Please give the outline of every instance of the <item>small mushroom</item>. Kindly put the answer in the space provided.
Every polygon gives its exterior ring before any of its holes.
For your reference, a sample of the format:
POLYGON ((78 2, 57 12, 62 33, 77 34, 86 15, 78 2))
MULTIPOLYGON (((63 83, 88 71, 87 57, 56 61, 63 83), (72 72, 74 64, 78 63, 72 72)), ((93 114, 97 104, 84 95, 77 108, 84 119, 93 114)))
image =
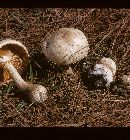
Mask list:
POLYGON ((78 62, 79 61, 88 55, 89 45, 86 37, 83 32, 77 29, 71 28, 61 28, 59 29, 51 34, 51 35, 45 37, 42 48, 42 50, 46 57, 50 60, 59 65, 67 65, 78 62))
MULTIPOLYGON (((2 41, 0 41, 0 49, 3 50, 10 50, 13 54, 11 61, 11 62, 20 74, 22 74, 26 68, 28 64, 29 60, 29 56, 28 52, 26 48, 21 42, 11 39, 6 39, 2 41)), ((2 64, 0 64, 0 82, 1 86, 2 84, 10 82, 12 80, 8 71, 4 68, 2 64)))
POLYGON ((100 84, 105 85, 104 84, 102 82, 106 81, 105 82, 105 84, 106 87, 110 86, 110 83, 113 82, 116 71, 116 65, 114 61, 110 58, 106 58, 104 57, 100 60, 99 64, 97 64, 95 65, 93 70, 90 70, 90 74, 96 76, 101 76, 101 81, 102 79, 101 83, 100 83, 100 79, 97 84, 101 85, 100 84))
POLYGON ((123 81, 126 85, 127 83, 127 89, 130 90, 130 71, 127 75, 123 75, 122 78, 123 81))
POLYGON ((46 100, 47 96, 47 90, 44 86, 36 84, 32 84, 25 82, 19 74, 16 69, 13 65, 11 61, 11 60, 13 57, 13 55, 10 50, 0 50, 0 62, 4 67, 10 74, 10 75, 15 82, 15 83, 19 89, 29 92, 29 96, 31 101, 33 102, 37 102, 42 103, 46 100))

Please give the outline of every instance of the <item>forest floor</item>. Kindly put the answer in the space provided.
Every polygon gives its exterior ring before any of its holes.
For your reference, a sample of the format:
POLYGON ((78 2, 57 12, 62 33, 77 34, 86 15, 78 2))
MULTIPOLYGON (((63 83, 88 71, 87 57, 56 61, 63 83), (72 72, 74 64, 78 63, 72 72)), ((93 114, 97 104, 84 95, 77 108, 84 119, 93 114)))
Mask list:
POLYGON ((0 40, 8 38, 19 40, 27 47, 30 57, 30 61, 28 66, 22 77, 27 81, 44 85, 48 91, 48 99, 42 104, 30 103, 24 94, 19 91, 13 82, 0 86, 0 126, 5 127, 80 127, 126 127, 130 126, 130 94, 124 83, 122 83, 121 76, 130 72, 130 54, 129 56, 130 48, 130 10, 126 9, 98 9, 94 8, 88 9, 83 9, 49 8, 45 9, 36 8, 32 9, 22 8, 18 9, 14 8, 9 9, 1 8, 0 11, 0 40), (64 67, 53 64, 47 60, 41 50, 42 42, 46 34, 48 34, 62 27, 70 28, 72 27, 83 31, 87 38, 90 45, 90 49, 88 53, 88 57, 84 60, 72 66, 75 75, 68 75, 64 67), (117 63, 117 71, 115 80, 112 84, 111 88, 97 89, 88 89, 86 85, 84 85, 81 75, 83 61, 85 61, 89 64, 93 64, 103 56, 112 58, 117 63))

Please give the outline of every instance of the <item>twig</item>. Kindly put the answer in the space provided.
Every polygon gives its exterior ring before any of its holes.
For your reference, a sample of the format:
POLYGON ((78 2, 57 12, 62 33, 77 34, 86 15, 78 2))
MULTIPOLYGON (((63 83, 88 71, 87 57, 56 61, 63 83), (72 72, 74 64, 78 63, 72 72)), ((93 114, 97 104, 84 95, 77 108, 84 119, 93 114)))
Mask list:
POLYGON ((5 22, 6 22, 6 34, 8 30, 8 28, 7 30, 8 26, 8 23, 7 18, 5 22))
POLYGON ((22 112, 15 115, 9 116, 5 116, 8 118, 17 117, 18 115, 18 117, 22 115, 23 114, 25 114, 28 110, 34 103, 31 103, 27 108, 26 110, 22 112))
POLYGON ((1 27, 10 17, 14 14, 14 12, 8 16, 3 22, 4 23, 0 24, 1 27))
POLYGON ((120 23, 120 21, 115 28, 114 26, 113 29, 100 40, 102 41, 100 41, 95 45, 96 47, 100 45, 112 32, 116 30, 120 23))
POLYGON ((73 24, 69 27, 73 27, 77 25, 80 21, 84 19, 94 11, 92 10, 91 9, 89 13, 88 11, 88 15, 86 15, 81 18, 81 16, 79 17, 80 16, 74 17, 78 19, 78 20, 79 21, 75 22, 75 24, 73 24), (82 19, 79 19, 80 18, 82 19))
POLYGON ((34 62, 39 68, 42 68, 32 57, 31 58, 34 62))
POLYGON ((16 17, 17 16, 12 15, 14 18, 15 19, 21 24, 25 24, 20 20, 16 17))
POLYGON ((101 101, 105 101, 118 102, 129 102, 130 100, 112 100, 104 99, 101 101))
MULTIPOLYGON (((94 48, 92 53, 91 54, 91 55, 95 53, 95 51, 100 44, 113 32, 118 28, 122 21, 123 21, 127 18, 125 17, 123 20, 119 21, 117 25, 115 25, 117 26, 112 28, 114 29, 111 29, 109 33, 104 36, 95 46, 95 48, 94 48)), ((124 25, 123 23, 122 27, 124 25)))

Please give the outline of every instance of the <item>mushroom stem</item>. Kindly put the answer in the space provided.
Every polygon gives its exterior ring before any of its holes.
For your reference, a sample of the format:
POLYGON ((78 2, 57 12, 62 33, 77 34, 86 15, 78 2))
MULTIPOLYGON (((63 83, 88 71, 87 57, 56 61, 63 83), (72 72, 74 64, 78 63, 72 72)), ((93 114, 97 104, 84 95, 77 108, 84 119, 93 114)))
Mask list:
POLYGON ((29 96, 32 102, 36 102, 43 103, 47 98, 47 90, 44 86, 36 84, 30 84, 24 81, 17 71, 15 67, 10 63, 12 62, 6 62, 5 65, 5 67, 9 72, 12 78, 15 82, 16 86, 22 90, 29 92, 29 96))
POLYGON ((7 62, 5 65, 5 67, 9 72, 12 78, 15 82, 16 86, 23 90, 23 89, 27 89, 25 88, 30 87, 30 84, 24 81, 17 71, 15 67, 10 63, 12 62, 7 62))
POLYGON ((29 96, 32 102, 36 102, 43 103, 47 98, 47 90, 44 86, 36 84, 30 84, 24 81, 17 71, 15 67, 10 63, 12 62, 6 62, 5 65, 5 67, 9 72, 12 78, 15 82, 16 86, 22 90, 29 92, 29 96))
POLYGON ((67 70, 67 74, 71 75, 75 75, 71 67, 69 66, 67 70))

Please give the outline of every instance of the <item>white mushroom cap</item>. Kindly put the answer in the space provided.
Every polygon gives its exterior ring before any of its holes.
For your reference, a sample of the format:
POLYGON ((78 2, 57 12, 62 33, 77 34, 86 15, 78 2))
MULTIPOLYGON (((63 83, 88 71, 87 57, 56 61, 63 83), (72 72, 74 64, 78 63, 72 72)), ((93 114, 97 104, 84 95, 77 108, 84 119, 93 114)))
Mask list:
POLYGON ((103 57, 100 61, 100 63, 95 65, 94 68, 94 70, 92 70, 91 69, 90 74, 98 75, 102 75, 106 82, 106 86, 109 86, 111 82, 113 82, 116 71, 116 65, 114 61, 110 58, 107 58, 103 57))
POLYGON ((46 57, 56 63, 59 64, 70 65, 68 64, 74 63, 81 60, 82 59, 88 54, 89 46, 87 39, 83 32, 77 29, 71 28, 60 28, 60 29, 56 31, 51 35, 46 37, 43 43, 43 45, 42 50, 46 57))
MULTIPOLYGON (((1 41, 0 42, 0 49, 3 50, 10 50, 13 55, 12 60, 11 58, 11 62, 18 71, 21 74, 26 68, 28 64, 29 60, 29 55, 26 47, 19 41, 18 41, 11 39, 6 39, 1 41)), ((9 73, 5 70, 1 64, 0 65, 0 73, 1 73, 0 77, 0 81, 1 83, 5 83, 10 81, 12 80, 9 73)))
POLYGON ((111 69, 113 76, 115 75, 116 71, 116 65, 114 61, 110 58, 105 58, 104 56, 101 60, 101 64, 103 64, 105 66, 109 69, 111 69))

